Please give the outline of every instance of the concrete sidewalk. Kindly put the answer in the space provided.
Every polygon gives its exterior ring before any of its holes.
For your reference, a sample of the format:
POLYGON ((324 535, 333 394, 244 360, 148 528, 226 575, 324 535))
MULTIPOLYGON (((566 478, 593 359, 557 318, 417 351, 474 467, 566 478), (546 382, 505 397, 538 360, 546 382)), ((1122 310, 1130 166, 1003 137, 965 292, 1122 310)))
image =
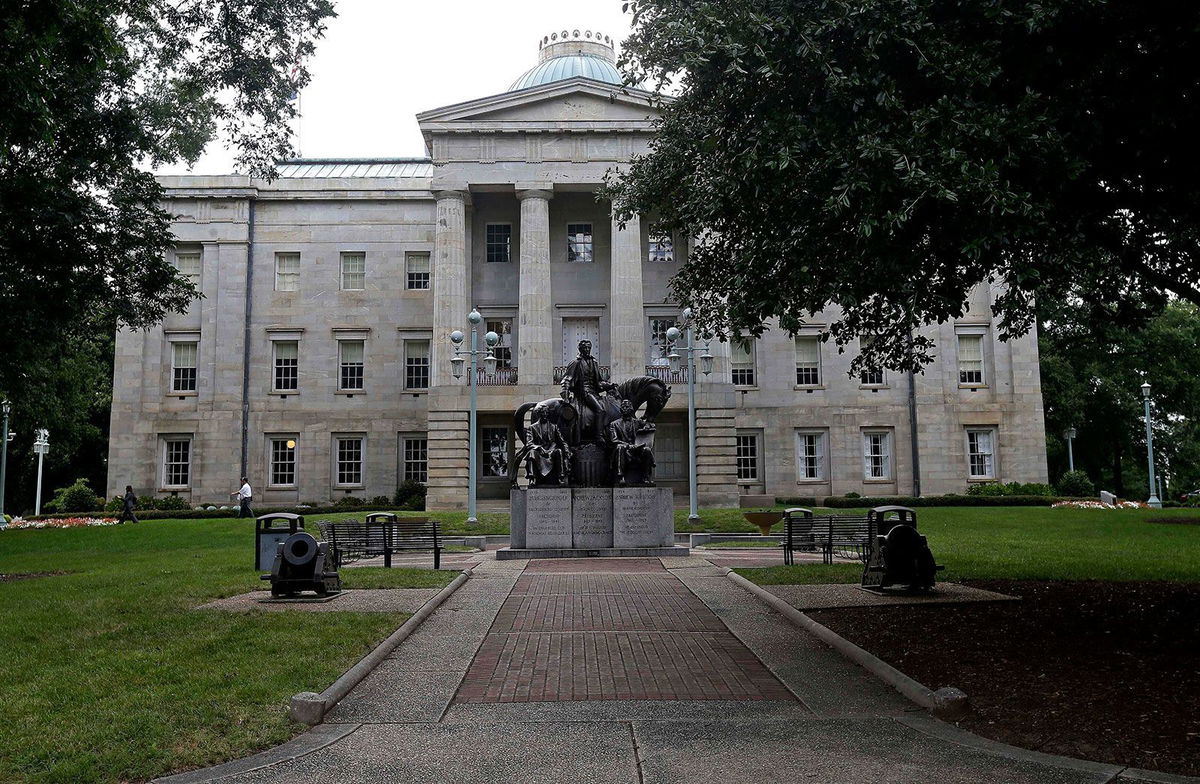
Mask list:
POLYGON ((724 577, 705 557, 482 562, 469 580, 334 709, 327 721, 274 756, 269 751, 255 759, 256 768, 217 780, 243 782, 626 782, 630 784, 770 782, 971 782, 1040 783, 1171 781, 1172 777, 1145 778, 1116 766, 1072 761, 997 745, 939 722, 724 577))

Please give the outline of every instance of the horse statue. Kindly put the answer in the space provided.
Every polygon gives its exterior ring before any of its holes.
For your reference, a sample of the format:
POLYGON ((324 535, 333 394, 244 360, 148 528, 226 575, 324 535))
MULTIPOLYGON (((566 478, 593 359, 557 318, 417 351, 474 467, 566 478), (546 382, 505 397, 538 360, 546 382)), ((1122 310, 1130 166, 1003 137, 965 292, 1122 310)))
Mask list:
POLYGON ((635 413, 645 404, 644 421, 652 423, 670 399, 671 389, 666 383, 652 376, 636 376, 616 386, 613 394, 605 394, 600 397, 601 407, 599 428, 591 420, 592 412, 584 407, 577 407, 559 397, 523 404, 514 412, 514 430, 523 443, 528 442, 525 422, 527 413, 536 406, 543 406, 543 418, 557 426, 568 444, 572 447, 580 446, 580 433, 605 432, 610 423, 621 418, 620 402, 627 399, 633 405, 635 413), (578 422, 581 408, 583 412, 583 422, 578 422))

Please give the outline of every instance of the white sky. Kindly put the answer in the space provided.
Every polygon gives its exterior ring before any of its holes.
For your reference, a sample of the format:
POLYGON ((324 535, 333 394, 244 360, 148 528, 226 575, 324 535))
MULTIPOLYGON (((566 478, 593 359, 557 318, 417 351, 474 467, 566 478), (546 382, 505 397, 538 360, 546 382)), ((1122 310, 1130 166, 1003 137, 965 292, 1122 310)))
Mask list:
MULTIPOLYGON (((422 156, 427 154, 414 117, 417 112, 504 92, 517 77, 536 64, 540 37, 562 29, 597 30, 620 42, 630 33, 630 16, 621 12, 622 0, 525 0, 516 3, 497 0, 439 0, 415 3, 398 0, 341 0, 335 4, 339 18, 333 19, 308 66, 313 78, 302 94, 299 151, 304 157, 393 157, 422 156)), ((162 168, 158 174, 223 174, 232 172, 233 154, 216 141, 190 171, 186 166, 162 168)))

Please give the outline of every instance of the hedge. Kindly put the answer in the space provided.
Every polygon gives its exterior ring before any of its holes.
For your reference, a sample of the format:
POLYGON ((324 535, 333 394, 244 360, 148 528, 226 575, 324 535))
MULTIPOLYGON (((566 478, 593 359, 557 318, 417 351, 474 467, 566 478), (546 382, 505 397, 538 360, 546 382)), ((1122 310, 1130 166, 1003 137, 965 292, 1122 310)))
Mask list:
POLYGON ((834 496, 821 498, 807 497, 780 497, 775 499, 775 503, 790 506, 838 508, 870 508, 887 505, 896 505, 910 507, 936 507, 1039 506, 1048 507, 1057 502, 1080 499, 1052 496, 1001 496, 961 495, 952 494, 915 497, 904 496, 882 497, 856 497, 834 496))
MULTIPOLYGON (((274 506, 254 507, 257 515, 283 512, 309 516, 347 513, 352 512, 399 511, 394 503, 385 505, 365 503, 359 506, 281 507, 274 506)), ((174 519, 237 518, 239 511, 236 507, 232 509, 198 510, 194 509, 182 510, 149 510, 134 512, 139 520, 174 519)), ((118 517, 119 513, 99 511, 47 514, 25 517, 30 520, 71 518, 76 517, 118 517)))

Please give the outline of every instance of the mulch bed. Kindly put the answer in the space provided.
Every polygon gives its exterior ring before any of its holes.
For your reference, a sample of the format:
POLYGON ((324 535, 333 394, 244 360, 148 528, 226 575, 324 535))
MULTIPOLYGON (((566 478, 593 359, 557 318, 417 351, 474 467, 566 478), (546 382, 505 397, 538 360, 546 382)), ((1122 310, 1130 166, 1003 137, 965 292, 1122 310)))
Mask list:
POLYGON ((1200 775, 1200 585, 1154 582, 1131 583, 976 580, 963 582, 979 588, 1023 597, 1024 601, 998 604, 899 606, 810 611, 809 615, 932 689, 954 685, 968 694, 975 712, 959 725, 988 738, 1044 752, 1186 775, 1200 775))
POLYGON ((70 573, 66 571, 44 571, 42 572, 14 573, 0 573, 0 583, 11 582, 22 580, 64 575, 70 573))

